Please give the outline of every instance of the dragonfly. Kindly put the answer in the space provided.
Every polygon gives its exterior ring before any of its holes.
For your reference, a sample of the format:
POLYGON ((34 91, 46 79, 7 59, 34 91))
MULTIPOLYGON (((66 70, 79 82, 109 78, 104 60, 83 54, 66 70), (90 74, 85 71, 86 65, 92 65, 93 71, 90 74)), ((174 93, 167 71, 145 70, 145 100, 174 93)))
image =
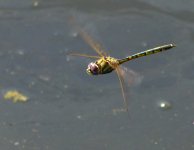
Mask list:
POLYGON ((123 73, 124 72, 122 67, 121 66, 122 64, 127 62, 141 57, 146 56, 153 54, 155 54, 161 52, 166 51, 176 46, 174 45, 176 44, 168 44, 160 46, 150 49, 134 54, 124 58, 120 59, 115 58, 108 55, 107 54, 104 50, 102 46, 96 41, 86 32, 82 29, 80 27, 76 26, 76 31, 77 29, 78 33, 83 39, 98 55, 99 56, 87 55, 89 54, 72 53, 68 55, 77 56, 90 58, 97 59, 94 61, 89 63, 87 67, 86 72, 90 75, 94 75, 92 76, 107 74, 112 72, 115 71, 118 77, 119 83, 120 83, 121 91, 124 102, 124 103, 125 108, 123 109, 129 113, 128 102, 124 88, 124 79, 125 77, 123 73))

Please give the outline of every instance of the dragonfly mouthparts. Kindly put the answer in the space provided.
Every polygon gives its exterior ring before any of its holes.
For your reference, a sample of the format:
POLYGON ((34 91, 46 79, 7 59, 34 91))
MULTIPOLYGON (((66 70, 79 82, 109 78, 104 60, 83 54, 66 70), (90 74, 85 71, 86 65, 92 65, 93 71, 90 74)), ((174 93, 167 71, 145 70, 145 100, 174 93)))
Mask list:
POLYGON ((87 68, 86 71, 88 75, 93 75, 90 70, 91 69, 87 68))

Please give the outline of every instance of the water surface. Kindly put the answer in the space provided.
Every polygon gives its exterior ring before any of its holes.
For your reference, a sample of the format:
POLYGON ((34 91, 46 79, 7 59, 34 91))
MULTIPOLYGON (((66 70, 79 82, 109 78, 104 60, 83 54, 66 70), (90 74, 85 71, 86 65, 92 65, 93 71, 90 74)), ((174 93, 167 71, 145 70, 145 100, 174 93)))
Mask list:
POLYGON ((171 1, 115 1, 111 0, 103 1, 63 1, 59 0, 53 1, 49 0, 35 1, 9 1, 0 1, 0 66, 1 70, 0 77, 1 99, 0 112, 0 148, 5 150, 14 149, 40 150, 45 149, 51 150, 56 149, 86 150, 87 149, 106 150, 130 149, 137 150, 141 149, 148 150, 156 149, 167 150, 173 149, 186 150, 194 149, 194 123, 194 105, 193 101, 194 75, 193 67, 194 63, 194 38, 193 1, 182 2, 181 0, 171 1), (138 84, 130 87, 129 100, 130 120, 125 112, 112 113, 114 109, 123 108, 123 102, 117 77, 114 73, 97 77, 90 77, 85 72, 85 68, 91 60, 82 58, 66 57, 66 53, 73 52, 85 53, 93 55, 97 55, 80 37, 69 23, 69 16, 74 16, 79 24, 94 38, 101 42, 111 56, 120 58, 149 48, 168 43, 175 43, 177 47, 169 51, 129 62, 124 65, 138 74, 143 79, 138 84), (16 89, 31 97, 27 103, 13 103, 2 98, 3 92, 12 89, 16 89), (167 109, 160 109, 159 103, 164 101, 172 105, 167 109))

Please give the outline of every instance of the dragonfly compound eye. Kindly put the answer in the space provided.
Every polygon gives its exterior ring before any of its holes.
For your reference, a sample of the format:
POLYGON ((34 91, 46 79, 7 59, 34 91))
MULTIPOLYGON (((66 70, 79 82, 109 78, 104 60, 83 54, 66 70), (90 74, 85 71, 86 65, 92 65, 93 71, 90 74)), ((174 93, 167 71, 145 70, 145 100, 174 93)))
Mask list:
POLYGON ((87 73, 91 75, 95 75, 99 74, 99 68, 97 64, 92 62, 88 65, 87 72, 87 73))

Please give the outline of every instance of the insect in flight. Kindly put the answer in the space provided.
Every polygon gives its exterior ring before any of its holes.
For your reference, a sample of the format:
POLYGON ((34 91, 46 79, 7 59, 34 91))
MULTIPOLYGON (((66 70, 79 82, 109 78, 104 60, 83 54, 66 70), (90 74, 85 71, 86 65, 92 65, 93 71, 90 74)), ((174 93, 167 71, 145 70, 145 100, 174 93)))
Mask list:
POLYGON ((73 53, 69 54, 69 55, 85 57, 98 59, 96 61, 89 63, 88 68, 87 66, 86 72, 90 75, 98 75, 105 74, 109 73, 113 71, 116 71, 120 84, 122 95, 122 96, 124 100, 125 109, 128 113, 128 102, 126 97, 126 93, 124 91, 124 77, 122 67, 121 69, 120 65, 131 60, 142 57, 168 50, 176 46, 174 44, 170 44, 164 45, 150 49, 135 54, 124 58, 122 59, 117 59, 106 54, 105 52, 99 43, 98 43, 88 34, 82 29, 78 26, 76 26, 76 29, 81 36, 87 44, 88 44, 97 52, 98 56, 93 56, 85 54, 73 53))

